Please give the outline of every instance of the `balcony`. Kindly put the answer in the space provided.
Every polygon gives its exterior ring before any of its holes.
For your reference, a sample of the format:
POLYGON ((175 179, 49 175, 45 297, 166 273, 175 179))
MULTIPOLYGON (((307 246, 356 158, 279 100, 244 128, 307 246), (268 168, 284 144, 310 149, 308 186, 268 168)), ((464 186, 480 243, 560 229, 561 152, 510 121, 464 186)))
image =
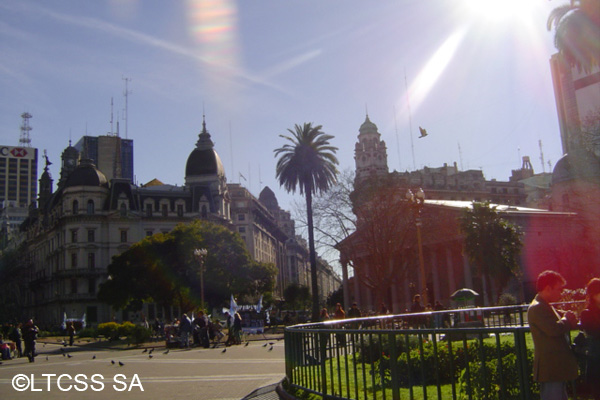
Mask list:
POLYGON ((91 277, 106 276, 107 273, 106 269, 101 269, 79 268, 71 269, 58 270, 55 272, 55 276, 61 278, 84 277, 91 277))

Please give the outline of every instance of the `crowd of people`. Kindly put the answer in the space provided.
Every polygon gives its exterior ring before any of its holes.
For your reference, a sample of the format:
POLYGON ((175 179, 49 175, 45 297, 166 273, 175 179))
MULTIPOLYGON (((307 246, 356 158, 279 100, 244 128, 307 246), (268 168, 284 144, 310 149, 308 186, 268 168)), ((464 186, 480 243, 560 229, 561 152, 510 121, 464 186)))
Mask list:
POLYGON ((5 340, 4 335, 0 333, 0 347, 2 360, 9 360, 15 357, 27 357, 30 362, 35 362, 36 350, 36 341, 38 337, 39 331, 38 327, 35 325, 32 319, 29 319, 25 324, 19 323, 15 325, 8 325, 4 332, 7 332, 7 340, 5 340))

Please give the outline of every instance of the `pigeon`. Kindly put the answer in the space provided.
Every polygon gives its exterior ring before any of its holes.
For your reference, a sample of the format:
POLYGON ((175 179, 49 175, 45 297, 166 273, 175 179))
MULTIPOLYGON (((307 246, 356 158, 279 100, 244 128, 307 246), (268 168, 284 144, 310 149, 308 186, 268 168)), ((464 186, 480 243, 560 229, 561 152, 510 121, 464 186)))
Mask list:
POLYGON ((168 349, 164 352, 162 353, 164 354, 168 354, 169 353, 169 349, 168 349))
POLYGON ((46 357, 46 361, 50 360, 49 359, 47 355, 46 357))
POLYGON ((262 347, 266 347, 268 344, 269 343, 265 343, 265 345, 264 343, 262 347))
POLYGON ((61 354, 63 355, 61 356, 66 357, 66 354, 64 353, 61 354))
POLYGON ((145 348, 142 353, 146 353, 148 350, 149 349, 145 348))
POLYGON ((227 350, 227 348, 224 348, 222 351, 222 353, 225 353, 227 350))
POLYGON ((423 128, 419 126, 420 135, 422 135, 418 137, 421 138, 422 138, 427 136, 428 134, 426 130, 426 129, 423 128))
POLYGON ((111 360, 111 364, 113 364, 114 366, 115 362, 114 360, 113 360, 111 360))
POLYGON ((149 354, 152 354, 154 350, 154 348, 152 348, 151 350, 150 348, 149 354))
POLYGON ((274 346, 271 346, 268 350, 268 351, 272 351, 274 346))
POLYGON ((93 355, 92 359, 96 359, 96 355, 93 355))
POLYGON ((70 358, 74 357, 70 354, 67 354, 68 359, 69 358, 70 358))
POLYGON ((151 355, 150 353, 148 357, 151 359, 153 357, 152 353, 151 355))
POLYGON ((46 345, 46 343, 43 343, 43 347, 47 346, 46 345))
POLYGON ((125 364, 120 361, 118 362, 119 366, 125 366, 123 365, 125 364))
POLYGON ((269 345, 273 345, 276 343, 273 342, 269 342, 269 345))
POLYGON ((246 342, 245 345, 246 348, 249 344, 249 342, 246 342))

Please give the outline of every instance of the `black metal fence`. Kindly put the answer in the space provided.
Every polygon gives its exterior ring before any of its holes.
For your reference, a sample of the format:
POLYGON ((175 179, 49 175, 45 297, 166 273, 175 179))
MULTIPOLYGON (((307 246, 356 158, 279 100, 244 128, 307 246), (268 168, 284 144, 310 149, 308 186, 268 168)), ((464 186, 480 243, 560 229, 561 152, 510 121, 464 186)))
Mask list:
POLYGON ((299 325, 285 328, 286 375, 291 387, 331 399, 529 399, 538 398, 539 388, 532 378, 533 351, 526 319, 526 306, 512 306, 453 310, 434 312, 383 316, 299 325))

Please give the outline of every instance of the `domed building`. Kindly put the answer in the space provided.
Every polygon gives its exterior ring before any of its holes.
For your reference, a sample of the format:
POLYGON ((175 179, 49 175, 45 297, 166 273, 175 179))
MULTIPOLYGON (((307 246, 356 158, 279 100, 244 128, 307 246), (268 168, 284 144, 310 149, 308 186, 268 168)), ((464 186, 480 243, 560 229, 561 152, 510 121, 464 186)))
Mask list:
MULTIPOLYGON (((147 236, 169 232, 178 224, 200 219, 218 223, 239 233, 245 241, 252 257, 257 261, 272 262, 283 276, 287 272, 286 246, 289 236, 293 236, 293 223, 286 212, 279 210, 275 196, 267 187, 264 192, 268 208, 263 205, 239 184, 228 184, 224 168, 203 119, 202 128, 185 164, 185 184, 181 186, 163 183, 156 178, 139 187, 126 178, 109 178, 89 159, 81 159, 81 153, 70 144, 62 154, 61 176, 57 189, 52 191, 52 179, 46 169, 40 180, 39 208, 30 210, 29 218, 22 226, 30 259, 28 275, 32 276, 24 308, 29 315, 34 315, 39 325, 49 328, 59 326, 66 314, 68 318, 85 318, 90 325, 111 320, 136 320, 140 315, 116 315, 107 305, 96 301, 99 285, 108 279, 107 268, 113 258, 147 236), (233 209, 230 194, 232 190, 239 194, 233 209), (284 222, 280 227, 278 217, 284 222)), ((143 312, 148 319, 170 319, 182 312, 174 308, 162 308, 152 304, 145 304, 143 312)), ((278 282, 287 282, 279 276, 278 282)))

